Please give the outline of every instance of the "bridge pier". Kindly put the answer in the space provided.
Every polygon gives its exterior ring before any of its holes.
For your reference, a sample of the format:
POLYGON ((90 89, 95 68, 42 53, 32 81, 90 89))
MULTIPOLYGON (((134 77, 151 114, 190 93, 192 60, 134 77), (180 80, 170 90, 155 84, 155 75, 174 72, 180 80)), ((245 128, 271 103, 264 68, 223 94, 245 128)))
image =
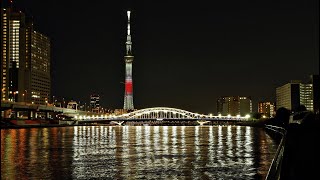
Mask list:
POLYGON ((45 118, 46 120, 49 119, 50 114, 48 113, 50 112, 45 112, 45 118))
POLYGON ((1 111, 1 115, 3 119, 6 118, 6 119, 10 118, 10 115, 12 111, 11 109, 6 109, 8 110, 1 111))
POLYGON ((110 121, 120 126, 123 126, 121 125, 125 122, 123 121, 110 121))
POLYGON ((199 121, 200 120, 197 121, 201 127, 202 126, 205 124, 211 122, 209 121, 199 121))

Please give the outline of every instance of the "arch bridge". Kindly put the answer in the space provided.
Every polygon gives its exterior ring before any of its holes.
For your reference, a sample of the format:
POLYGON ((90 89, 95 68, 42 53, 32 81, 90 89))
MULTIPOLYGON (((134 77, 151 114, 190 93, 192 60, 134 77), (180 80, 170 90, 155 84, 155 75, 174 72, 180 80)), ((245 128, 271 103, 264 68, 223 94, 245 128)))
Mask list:
POLYGON ((242 117, 240 115, 236 116, 223 116, 219 115, 217 116, 200 114, 180 109, 175 108, 163 107, 155 107, 151 108, 148 108, 142 109, 127 113, 119 115, 91 116, 84 116, 74 117, 78 120, 83 121, 97 121, 102 120, 119 121, 123 120, 127 121, 146 120, 201 120, 246 120, 249 118, 248 116, 242 117))

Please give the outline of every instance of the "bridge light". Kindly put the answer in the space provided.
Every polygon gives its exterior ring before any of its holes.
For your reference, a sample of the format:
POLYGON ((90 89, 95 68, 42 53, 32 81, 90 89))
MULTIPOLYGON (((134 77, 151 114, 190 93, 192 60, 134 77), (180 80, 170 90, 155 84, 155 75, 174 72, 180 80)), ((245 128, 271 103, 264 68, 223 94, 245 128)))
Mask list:
POLYGON ((230 118, 231 116, 232 115, 228 114, 227 117, 230 118))
POLYGON ((220 117, 223 115, 219 114, 217 115, 220 117))
POLYGON ((235 117, 240 118, 240 115, 238 115, 235 117))
POLYGON ((245 117, 245 118, 249 119, 250 117, 250 115, 248 113, 245 117))
POLYGON ((264 115, 261 117, 266 118, 266 116, 264 115))
POLYGON ((212 117, 213 115, 214 114, 210 113, 209 116, 212 117))
POLYGON ((73 118, 78 119, 78 116, 76 116, 73 118))

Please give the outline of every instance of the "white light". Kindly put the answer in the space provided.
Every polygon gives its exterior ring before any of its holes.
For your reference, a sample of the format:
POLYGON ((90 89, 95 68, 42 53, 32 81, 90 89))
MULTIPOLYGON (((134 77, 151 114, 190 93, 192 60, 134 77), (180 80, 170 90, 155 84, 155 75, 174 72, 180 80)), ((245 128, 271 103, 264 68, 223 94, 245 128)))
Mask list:
POLYGON ((127 10, 128 21, 130 18, 130 13, 132 12, 128 11, 127 10))
POLYGON ((250 118, 250 115, 248 114, 244 117, 246 118, 250 118))
POLYGON ((238 115, 235 117, 240 118, 240 115, 238 115))

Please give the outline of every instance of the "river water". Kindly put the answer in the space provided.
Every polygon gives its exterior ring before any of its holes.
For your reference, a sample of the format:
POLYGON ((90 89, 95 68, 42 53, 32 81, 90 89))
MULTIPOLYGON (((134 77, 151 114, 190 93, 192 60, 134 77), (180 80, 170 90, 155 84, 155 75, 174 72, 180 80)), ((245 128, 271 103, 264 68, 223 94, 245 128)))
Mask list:
POLYGON ((276 151, 277 143, 262 128, 243 126, 75 126, 71 127, 32 128, 20 129, 1 129, 1 179, 171 179, 264 179, 276 151))

